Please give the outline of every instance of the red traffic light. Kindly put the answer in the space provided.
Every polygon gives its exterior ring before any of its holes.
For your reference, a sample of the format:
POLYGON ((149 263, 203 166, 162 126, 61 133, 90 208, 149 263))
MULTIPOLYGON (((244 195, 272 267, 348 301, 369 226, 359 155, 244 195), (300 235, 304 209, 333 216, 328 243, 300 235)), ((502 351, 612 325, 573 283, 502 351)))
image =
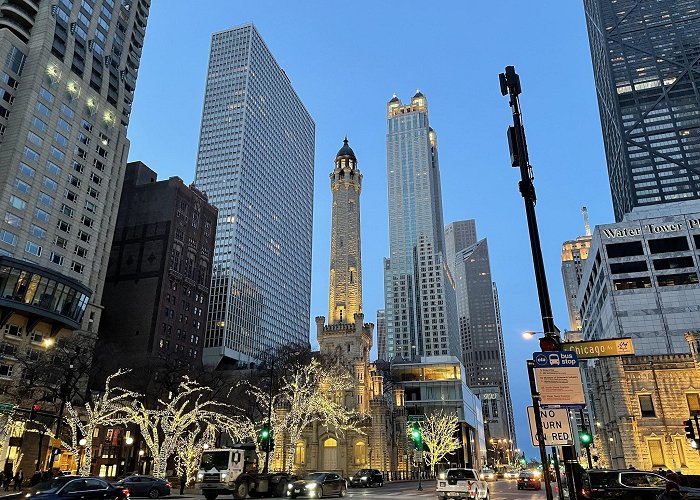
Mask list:
POLYGON ((38 411, 40 410, 40 404, 34 404, 33 407, 33 411, 37 412, 38 411))
POLYGON ((544 336, 539 339, 539 342, 541 351, 545 352, 550 351, 559 351, 561 346, 561 342, 558 337, 552 336, 544 336))

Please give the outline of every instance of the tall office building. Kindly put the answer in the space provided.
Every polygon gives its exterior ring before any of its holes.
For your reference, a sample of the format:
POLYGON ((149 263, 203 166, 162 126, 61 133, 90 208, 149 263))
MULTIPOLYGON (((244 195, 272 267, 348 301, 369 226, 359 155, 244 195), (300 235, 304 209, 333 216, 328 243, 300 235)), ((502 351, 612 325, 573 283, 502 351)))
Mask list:
POLYGON ((106 367, 100 373, 100 384, 93 383, 93 387, 103 387, 105 377, 121 368, 128 368, 133 371, 122 378, 122 385, 156 399, 164 396, 156 392, 156 386, 169 371, 174 379, 201 367, 205 323, 208 307, 217 210, 208 203, 207 196, 193 185, 187 186, 178 176, 157 182, 157 173, 141 162, 130 162, 127 167, 104 289, 104 311, 96 352, 101 366, 106 367))
POLYGON ((697 54, 700 49, 700 0, 584 0, 585 10, 611 188, 615 218, 619 222, 633 207, 700 198, 700 95, 697 91, 694 75, 700 70, 697 54))
POLYGON ((35 359, 43 345, 55 345, 51 338, 76 334, 85 339, 84 352, 89 350, 100 320, 103 286, 129 146, 126 134, 151 0, 62 0, 58 1, 2 0, 0 4, 0 55, 2 80, 0 84, 0 210, 3 216, 0 228, 0 297, 2 345, 4 356, 0 365, 0 377, 5 381, 21 376, 21 368, 14 365, 15 353, 24 352, 35 359))
POLYGON ((391 359, 397 356, 408 358, 416 356, 455 355, 461 358, 453 283, 444 258, 444 234, 437 138, 435 131, 429 126, 427 99, 419 90, 405 106, 395 95, 387 104, 387 159, 390 255, 385 261, 386 356, 391 359))
POLYGON ((309 340, 315 125, 284 71, 278 64, 253 24, 247 24, 213 34, 207 78, 195 179, 195 184, 209 196, 209 202, 219 209, 211 293, 203 362, 210 366, 224 366, 260 360, 260 356, 286 344, 308 344, 309 340))
POLYGON ((592 237, 589 223, 587 209, 583 206, 582 211, 584 217, 585 235, 577 237, 575 240, 564 241, 562 248, 562 265, 561 269, 566 298, 571 330, 575 332, 581 332, 581 319, 580 312, 577 306, 577 299, 578 291, 581 281, 585 264, 591 244, 592 237))
POLYGON ((462 355, 467 384, 481 400, 487 443, 499 443, 489 448, 489 462, 494 463, 504 460, 515 448, 516 439, 504 344, 497 289, 492 279, 487 239, 477 240, 476 225, 474 219, 451 222, 445 229, 447 254, 446 258, 456 285, 456 298, 462 355))
POLYGON ((378 360, 387 361, 386 352, 386 320, 384 308, 379 310, 377 310, 376 317, 377 345, 377 349, 378 353, 377 358, 378 360))

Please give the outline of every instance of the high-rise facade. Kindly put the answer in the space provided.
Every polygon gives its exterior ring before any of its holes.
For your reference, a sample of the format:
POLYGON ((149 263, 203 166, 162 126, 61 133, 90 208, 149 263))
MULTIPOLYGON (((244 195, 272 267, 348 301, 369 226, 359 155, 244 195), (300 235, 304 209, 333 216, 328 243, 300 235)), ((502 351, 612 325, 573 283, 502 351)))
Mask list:
POLYGON ((381 310, 377 310, 376 317, 377 346, 377 359, 379 360, 386 361, 386 318, 384 309, 379 309, 381 310))
POLYGON ((391 360, 396 356, 407 358, 415 356, 457 355, 461 359, 454 292, 454 283, 444 259, 444 234, 437 138, 435 131, 429 125, 427 99, 419 90, 405 106, 395 95, 387 104, 387 164, 390 254, 384 265, 386 332, 386 357, 391 360))
POLYGON ((490 463, 501 461, 516 447, 510 445, 516 442, 515 431, 497 289, 491 274, 487 239, 477 240, 475 220, 464 220, 450 223, 445 228, 447 254, 447 261, 456 284, 456 298, 462 355, 467 384, 481 400, 487 442, 498 442, 499 446, 489 448, 490 463))
POLYGON ((195 375, 201 367, 205 324, 208 308, 217 211, 208 201, 207 196, 192 185, 188 186, 177 176, 158 182, 156 173, 141 162, 130 162, 127 167, 108 267, 103 301, 105 308, 95 356, 105 368, 100 374, 105 377, 121 368, 128 368, 133 371, 122 378, 122 384, 156 399, 168 395, 158 394, 155 385, 170 374, 177 377, 190 373, 195 375))
POLYGON ((580 312, 577 306, 577 296, 583 274, 584 267, 587 260, 592 238, 588 218, 587 210, 584 206, 582 210, 584 217, 585 235, 578 237, 574 240, 565 241, 562 246, 562 265, 561 269, 570 323, 570 327, 573 332, 581 332, 581 319, 580 312))
POLYGON ((690 199, 700 198, 700 95, 697 90, 694 76, 700 69, 697 53, 700 49, 700 0, 584 0, 596 87, 616 222, 634 207, 690 199))
MULTIPOLYGON (((0 90, 0 192, 0 306, 2 313, 3 353, 25 352, 35 358, 43 345, 55 345, 52 339, 75 334, 84 339, 83 352, 89 351, 100 321, 103 285, 129 147, 126 134, 151 0, 62 0, 58 1, 4 0, 0 2, 0 59, 3 63, 0 90)), ((12 355, 0 362, 0 375, 5 380, 20 377, 21 368, 13 366, 12 355)))
POLYGON ((209 196, 209 202, 219 209, 211 293, 203 362, 209 366, 228 365, 259 360, 260 356, 286 344, 308 344, 309 338, 315 125, 283 69, 279 66, 253 24, 247 24, 213 34, 207 78, 195 179, 195 184, 209 196))

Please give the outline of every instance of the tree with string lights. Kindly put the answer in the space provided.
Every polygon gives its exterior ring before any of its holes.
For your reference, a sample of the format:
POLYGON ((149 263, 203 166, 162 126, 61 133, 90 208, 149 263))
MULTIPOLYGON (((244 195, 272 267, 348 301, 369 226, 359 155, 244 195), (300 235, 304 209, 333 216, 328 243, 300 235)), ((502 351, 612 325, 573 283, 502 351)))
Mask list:
POLYGON ((455 435, 458 428, 458 418, 456 414, 452 413, 446 413, 442 408, 426 416, 425 421, 420 424, 422 442, 424 443, 427 448, 425 454, 425 460, 433 473, 437 464, 448 454, 459 448, 460 443, 455 435))

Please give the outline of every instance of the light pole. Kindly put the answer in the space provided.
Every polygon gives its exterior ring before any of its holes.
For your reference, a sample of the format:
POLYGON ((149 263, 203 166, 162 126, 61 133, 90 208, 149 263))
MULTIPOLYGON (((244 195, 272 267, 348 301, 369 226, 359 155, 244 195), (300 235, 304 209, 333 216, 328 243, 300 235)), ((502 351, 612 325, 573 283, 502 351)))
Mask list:
POLYGON ((143 449, 140 449, 138 452, 138 462, 137 466, 139 475, 141 472, 142 465, 142 461, 144 454, 145 453, 143 449))
POLYGON ((134 441, 133 437, 129 436, 125 439, 126 449, 126 456, 124 468, 125 468, 124 473, 125 475, 129 473, 130 460, 132 452, 132 448, 131 448, 134 442, 134 441))
MULTIPOLYGON (((70 396, 70 387, 72 383, 73 376, 74 364, 79 356, 81 351, 80 346, 77 346, 74 353, 69 362, 68 370, 65 373, 65 378, 61 386, 59 396, 61 400, 57 417, 56 429, 55 436, 60 439, 63 421, 63 414, 65 410, 66 401, 70 396)), ((56 454, 54 449, 52 447, 47 466, 47 470, 52 471, 56 454)), ((54 343, 52 342, 46 346, 49 347, 54 343)), ((51 339, 47 339, 48 343, 51 339)))
POLYGON ((87 442, 85 438, 81 438, 78 443, 80 447, 77 466, 77 474, 80 475, 80 473, 82 462, 83 456, 85 452, 85 447, 87 443, 87 442))

